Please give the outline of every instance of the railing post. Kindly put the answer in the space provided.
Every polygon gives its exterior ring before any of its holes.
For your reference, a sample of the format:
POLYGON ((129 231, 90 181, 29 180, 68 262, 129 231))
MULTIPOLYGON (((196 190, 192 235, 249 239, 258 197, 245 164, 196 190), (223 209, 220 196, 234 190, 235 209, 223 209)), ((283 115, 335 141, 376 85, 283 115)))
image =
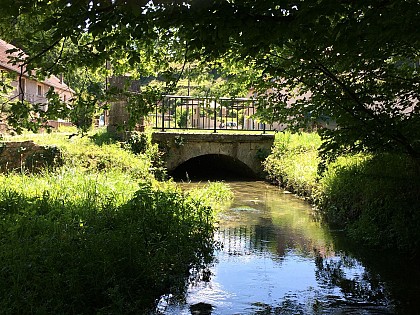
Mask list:
POLYGON ((165 98, 164 96, 162 103, 162 126, 161 131, 163 132, 165 131, 164 120, 165 110, 164 112, 165 104, 165 98))
POLYGON ((158 111, 159 103, 158 101, 155 105, 155 128, 158 129, 158 111))
MULTIPOLYGON (((263 126, 263 134, 267 133, 266 132, 266 124, 264 121, 263 126)), ((265 111, 266 105, 264 101, 263 100, 263 107, 265 111)))
POLYGON ((217 121, 216 106, 216 100, 214 100, 214 133, 217 133, 217 121))

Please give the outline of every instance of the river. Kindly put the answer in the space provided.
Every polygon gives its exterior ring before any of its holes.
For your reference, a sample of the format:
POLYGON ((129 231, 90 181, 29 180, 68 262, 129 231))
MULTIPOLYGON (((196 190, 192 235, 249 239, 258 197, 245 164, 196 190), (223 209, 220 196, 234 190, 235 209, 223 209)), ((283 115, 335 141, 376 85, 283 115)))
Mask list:
POLYGON ((367 250, 346 241, 341 232, 328 230, 313 219, 311 206, 306 202, 293 195, 261 181, 228 182, 235 195, 231 205, 220 213, 217 232, 215 237, 220 247, 216 250, 214 261, 200 281, 192 281, 182 298, 169 294, 161 298, 156 311, 157 314, 205 314, 222 315, 257 314, 261 315, 272 314, 420 314, 420 273, 418 267, 407 259, 391 253, 378 253, 367 250))

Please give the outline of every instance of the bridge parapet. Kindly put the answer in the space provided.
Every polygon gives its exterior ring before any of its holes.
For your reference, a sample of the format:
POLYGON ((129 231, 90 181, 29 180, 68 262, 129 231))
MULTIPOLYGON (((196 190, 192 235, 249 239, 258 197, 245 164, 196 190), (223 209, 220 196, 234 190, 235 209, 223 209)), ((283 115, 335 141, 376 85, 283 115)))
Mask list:
POLYGON ((270 153, 274 140, 274 135, 270 134, 248 134, 200 133, 155 132, 152 136, 152 141, 159 144, 166 152, 166 162, 169 173, 182 164, 193 158, 206 155, 222 155, 230 157, 234 160, 240 161, 248 167, 256 177, 263 177, 263 169, 261 163, 264 158, 270 153))

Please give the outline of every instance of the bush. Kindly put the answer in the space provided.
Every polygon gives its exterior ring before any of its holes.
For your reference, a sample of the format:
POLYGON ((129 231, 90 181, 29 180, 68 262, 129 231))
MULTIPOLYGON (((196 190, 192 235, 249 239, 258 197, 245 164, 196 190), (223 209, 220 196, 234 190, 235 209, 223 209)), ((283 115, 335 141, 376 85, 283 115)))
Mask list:
POLYGON ((34 313, 57 314, 135 314, 144 313, 145 309, 152 306, 156 298, 165 293, 173 286, 182 286, 190 268, 194 266, 198 267, 211 258, 212 248, 213 221, 210 208, 195 199, 185 199, 183 194, 169 185, 155 189, 149 184, 143 184, 131 200, 122 205, 108 193, 102 194, 91 181, 79 188, 83 195, 79 198, 68 198, 45 191, 37 195, 27 195, 13 189, 2 189, 0 195, 0 303, 3 314, 30 314, 34 313))
POLYGON ((328 167, 327 171, 324 175, 317 190, 315 199, 321 215, 326 221, 334 226, 345 229, 352 238, 367 245, 384 248, 399 248, 400 250, 420 253, 420 232, 418 228, 420 220, 420 178, 416 172, 416 164, 407 157, 399 155, 383 154, 381 155, 361 155, 342 157, 328 167))
POLYGON ((286 132, 277 135, 272 153, 265 162, 265 167, 270 179, 278 183, 283 187, 296 193, 308 197, 315 203, 317 210, 315 214, 321 220, 333 227, 345 230, 348 236, 354 240, 368 246, 379 248, 397 248, 401 251, 410 252, 416 255, 420 254, 420 231, 418 227, 420 222, 420 176, 418 172, 418 165, 407 156, 395 154, 362 154, 343 156, 339 157, 335 162, 329 164, 322 176, 318 177, 317 169, 319 161, 317 150, 322 141, 316 134, 291 134, 286 132))
POLYGON ((167 177, 167 173, 164 160, 162 156, 163 154, 159 149, 157 144, 152 144, 152 140, 151 131, 145 132, 131 132, 125 144, 125 147, 136 155, 145 156, 151 161, 151 165, 149 169, 154 175, 156 179, 161 180, 165 180, 167 177))
POLYGON ((213 248, 213 219, 208 194, 184 195, 172 182, 157 182, 150 173, 152 152, 147 151, 136 155, 122 148, 120 144, 102 134, 90 137, 52 135, 29 135, 31 139, 43 144, 57 144, 63 152, 64 166, 53 171, 45 170, 38 174, 16 174, 0 175, 0 306, 2 314, 144 314, 161 294, 169 292, 172 286, 185 288, 185 280, 191 268, 198 269, 211 259, 213 248))
POLYGON ((282 187, 303 196, 311 197, 312 191, 316 185, 317 175, 317 169, 319 161, 317 149, 321 143, 320 137, 316 134, 312 133, 298 134, 292 134, 288 132, 275 134, 276 136, 272 153, 265 161, 263 166, 269 175, 269 179, 277 183, 282 187))

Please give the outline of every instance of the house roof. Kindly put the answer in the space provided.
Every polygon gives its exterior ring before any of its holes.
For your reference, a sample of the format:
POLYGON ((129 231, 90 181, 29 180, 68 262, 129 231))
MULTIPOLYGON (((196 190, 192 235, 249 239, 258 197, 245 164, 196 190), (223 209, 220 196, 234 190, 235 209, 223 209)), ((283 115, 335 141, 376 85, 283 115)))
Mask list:
MULTIPOLYGON (((13 71, 19 74, 21 73, 21 68, 19 64, 13 64, 9 58, 18 57, 22 52, 24 58, 28 57, 23 51, 1 39, 0 40, 0 66, 8 70, 13 71), (11 53, 7 53, 7 50, 17 49, 19 50, 11 53)), ((56 76, 52 75, 41 82, 49 86, 64 90, 72 91, 73 90, 69 87, 56 76)), ((23 66, 23 76, 29 77, 26 72, 26 68, 23 66)))
POLYGON ((17 57, 19 53, 20 52, 7 53, 7 51, 13 49, 17 49, 16 47, 0 39, 0 66, 1 66, 9 70, 20 73, 21 71, 19 65, 13 65, 11 61, 10 62, 10 57, 17 57))

